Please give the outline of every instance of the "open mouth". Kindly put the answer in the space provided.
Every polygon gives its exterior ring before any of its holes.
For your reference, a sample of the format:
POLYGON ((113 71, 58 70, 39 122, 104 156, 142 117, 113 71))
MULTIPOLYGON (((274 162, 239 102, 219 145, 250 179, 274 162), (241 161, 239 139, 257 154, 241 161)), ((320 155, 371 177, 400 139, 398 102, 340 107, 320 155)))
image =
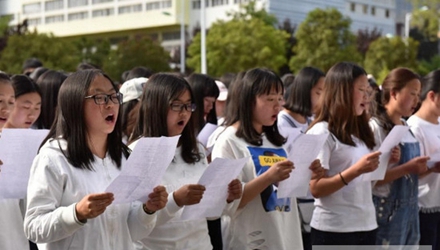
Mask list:
POLYGON ((108 122, 113 122, 114 120, 114 115, 109 115, 104 119, 108 122))
POLYGON ((179 126, 183 126, 184 125, 184 121, 182 121, 184 120, 180 121, 177 123, 179 126))
POLYGON ((7 119, 2 117, 0 117, 0 122, 6 122, 7 119))

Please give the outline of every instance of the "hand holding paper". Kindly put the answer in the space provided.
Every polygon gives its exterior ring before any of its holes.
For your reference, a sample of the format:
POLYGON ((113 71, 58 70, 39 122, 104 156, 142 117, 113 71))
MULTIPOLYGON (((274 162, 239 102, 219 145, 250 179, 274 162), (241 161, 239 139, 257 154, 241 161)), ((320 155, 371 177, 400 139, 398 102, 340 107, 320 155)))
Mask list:
POLYGON ((187 206, 185 206, 181 216, 182 221, 183 220, 197 219, 211 217, 220 217, 226 204, 226 200, 230 197, 231 199, 231 192, 228 194, 231 188, 235 190, 236 185, 234 181, 230 181, 238 176, 245 164, 249 161, 249 157, 239 159, 229 159, 215 158, 200 178, 198 183, 206 188, 206 189, 201 200, 198 204, 187 206))

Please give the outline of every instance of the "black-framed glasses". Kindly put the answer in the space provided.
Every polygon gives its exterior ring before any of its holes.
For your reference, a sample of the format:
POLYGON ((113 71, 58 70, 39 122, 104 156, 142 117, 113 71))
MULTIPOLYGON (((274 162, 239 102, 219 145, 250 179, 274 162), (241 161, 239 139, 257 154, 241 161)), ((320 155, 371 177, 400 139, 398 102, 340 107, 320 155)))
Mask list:
POLYGON ((172 110, 178 112, 182 112, 184 109, 189 112, 194 112, 196 109, 196 105, 195 103, 185 104, 181 104, 173 103, 170 105, 171 109, 172 110))
POLYGON ((122 94, 120 93, 116 93, 108 95, 104 94, 98 94, 87 96, 86 95, 85 99, 93 99, 96 104, 99 105, 104 105, 108 104, 109 99, 110 100, 115 104, 122 104, 122 94))

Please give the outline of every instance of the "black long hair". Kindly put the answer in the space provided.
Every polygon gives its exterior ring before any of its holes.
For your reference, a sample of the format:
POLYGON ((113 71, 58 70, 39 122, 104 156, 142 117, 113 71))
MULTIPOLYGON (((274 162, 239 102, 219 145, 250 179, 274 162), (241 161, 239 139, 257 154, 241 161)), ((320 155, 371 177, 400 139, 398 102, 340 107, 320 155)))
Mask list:
MULTIPOLYGON (((95 160, 92 152, 88 146, 88 138, 84 116, 84 99, 91 84, 97 76, 103 76, 109 80, 115 90, 118 89, 115 83, 105 74, 102 71, 95 69, 78 71, 69 76, 63 83, 59 91, 58 98, 58 103, 55 121, 52 126, 47 137, 44 140, 41 146, 50 139, 56 139, 61 138, 67 141, 67 146, 66 150, 60 149, 73 167, 82 169, 93 170, 92 164, 95 160)), ((107 145, 107 151, 111 158, 116 164, 119 169, 121 167, 122 157, 128 158, 130 151, 128 147, 122 142, 122 131, 120 121, 121 112, 119 106, 119 112, 114 129, 108 136, 107 145)))

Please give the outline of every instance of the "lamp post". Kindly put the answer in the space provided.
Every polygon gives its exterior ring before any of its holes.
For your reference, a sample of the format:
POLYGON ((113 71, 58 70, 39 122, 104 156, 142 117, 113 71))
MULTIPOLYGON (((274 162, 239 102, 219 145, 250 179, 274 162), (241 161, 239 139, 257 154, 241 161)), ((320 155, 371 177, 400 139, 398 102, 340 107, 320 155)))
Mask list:
POLYGON ((412 17, 412 13, 406 13, 405 16, 405 38, 409 38, 410 28, 410 22, 412 17))
POLYGON ((206 29, 205 10, 205 0, 201 0, 201 10, 200 8, 201 14, 201 59, 201 73, 203 74, 207 74, 206 55, 206 29))

